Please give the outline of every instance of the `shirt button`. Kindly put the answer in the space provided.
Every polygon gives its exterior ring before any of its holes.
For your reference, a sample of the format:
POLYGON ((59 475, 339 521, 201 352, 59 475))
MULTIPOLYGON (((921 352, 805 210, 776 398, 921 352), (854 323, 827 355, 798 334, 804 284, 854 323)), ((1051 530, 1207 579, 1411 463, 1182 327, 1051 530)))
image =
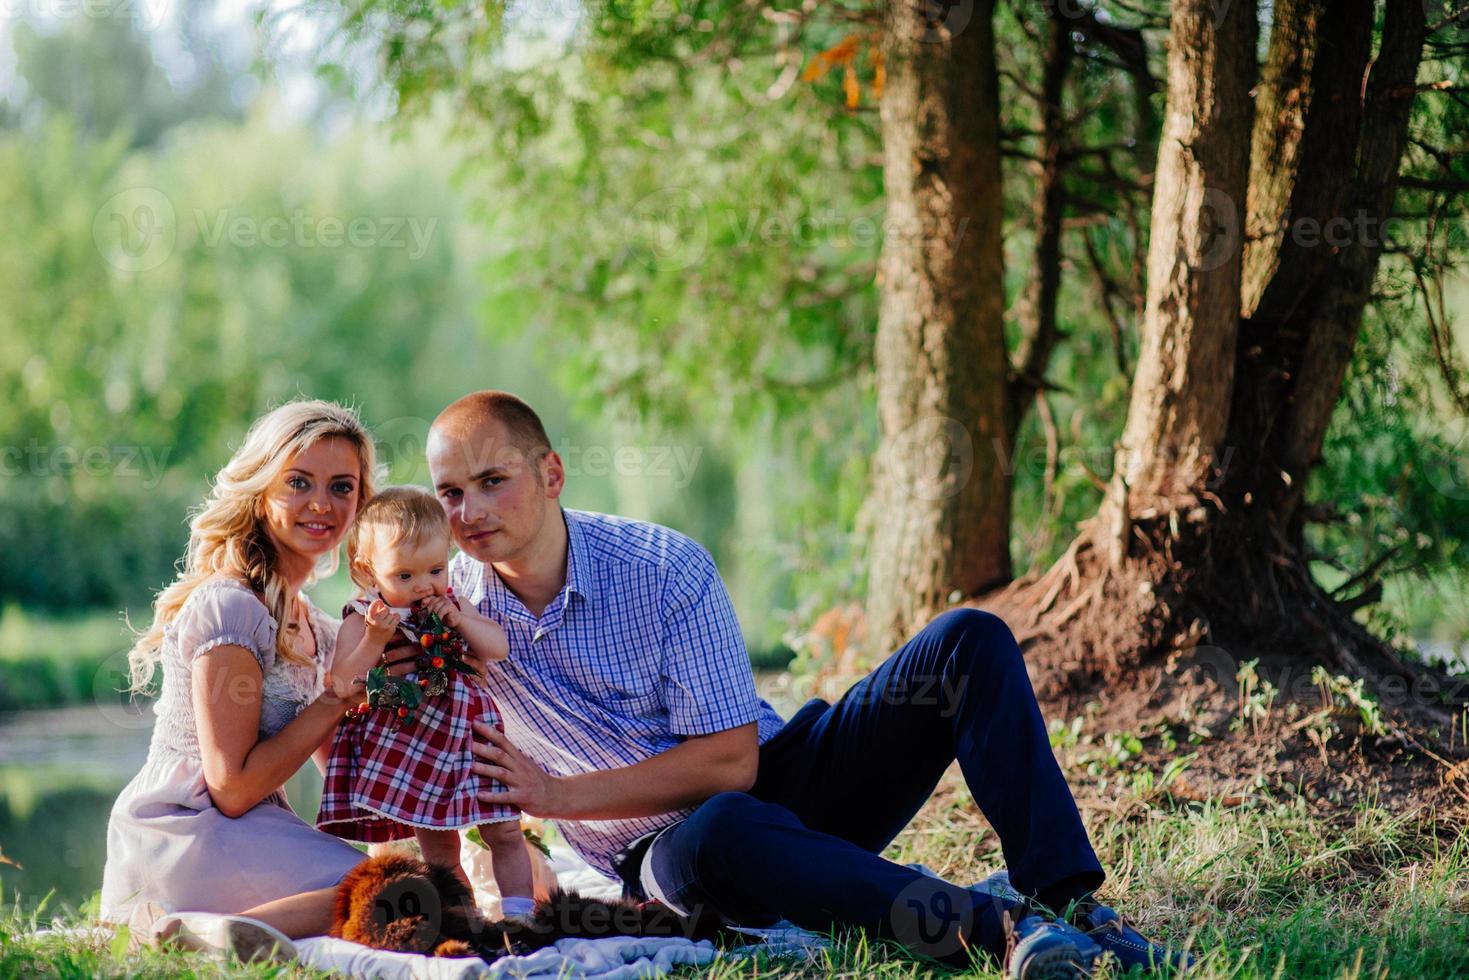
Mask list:
POLYGON ((533 635, 533 642, 539 641, 544 637, 545 633, 544 629, 537 629, 533 635))

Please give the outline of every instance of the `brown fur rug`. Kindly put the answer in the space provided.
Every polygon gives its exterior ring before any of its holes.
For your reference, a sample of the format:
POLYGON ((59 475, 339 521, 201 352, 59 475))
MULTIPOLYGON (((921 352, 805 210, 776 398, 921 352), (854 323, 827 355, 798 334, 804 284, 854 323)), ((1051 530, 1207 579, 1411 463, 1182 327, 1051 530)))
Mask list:
POLYGON ((363 860, 338 885, 330 935, 378 949, 453 957, 478 956, 489 962, 505 955, 526 955, 564 938, 596 938, 614 936, 682 937, 695 940, 724 938, 717 916, 710 912, 684 918, 660 903, 625 900, 610 902, 556 889, 547 901, 538 903, 531 918, 488 921, 479 911, 468 888, 449 868, 426 863, 408 855, 391 853, 363 860))

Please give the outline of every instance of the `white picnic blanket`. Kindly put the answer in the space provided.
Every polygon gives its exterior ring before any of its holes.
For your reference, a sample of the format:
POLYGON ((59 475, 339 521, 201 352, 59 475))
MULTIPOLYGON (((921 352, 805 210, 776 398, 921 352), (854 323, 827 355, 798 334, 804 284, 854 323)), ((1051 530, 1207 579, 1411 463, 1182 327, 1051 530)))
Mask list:
POLYGON ((352 977, 373 977, 388 980, 466 980, 470 978, 596 978, 600 980, 629 980, 662 976, 678 965, 706 965, 719 955, 710 942, 693 943, 685 939, 632 939, 608 938, 593 940, 566 939, 528 956, 502 957, 490 965, 476 958, 438 958, 414 954, 379 951, 341 939, 322 937, 296 942, 302 964, 352 977))
MULTIPOLYGON (((385 980, 468 980, 472 978, 574 978, 578 980, 642 980, 664 976, 678 965, 704 966, 721 957, 812 958, 827 946, 825 937, 783 922, 770 929, 737 929, 751 937, 751 944, 721 951, 708 941, 695 942, 681 938, 636 938, 566 939, 528 956, 503 957, 490 965, 476 958, 442 958, 377 950, 331 936, 297 940, 295 944, 302 964, 353 978, 381 978, 385 980)), ((590 897, 617 898, 621 887, 597 873, 564 845, 553 847, 549 865, 559 885, 590 897)), ((488 911, 499 908, 487 852, 466 842, 462 852, 479 904, 488 911)), ((54 928, 38 930, 38 935, 53 934, 106 942, 116 933, 112 926, 66 926, 58 923, 54 928)), ((931 875, 929 869, 913 865, 931 875)))
MULTIPOLYGON (((663 976, 679 965, 707 965, 721 955, 739 957, 755 955, 807 958, 824 945, 822 937, 793 926, 782 926, 767 930, 739 930, 751 934, 751 945, 720 952, 712 943, 681 938, 634 938, 566 939, 528 956, 502 957, 491 965, 475 958, 440 958, 375 950, 344 940, 327 937, 299 940, 296 944, 303 965, 356 977, 372 977, 387 980, 466 980, 472 978, 576 978, 580 980, 638 980, 663 976)), ((591 897, 614 899, 621 894, 620 886, 599 874, 565 846, 554 846, 549 863, 560 887, 591 897)), ((466 842, 461 851, 479 905, 489 911, 499 908, 488 852, 466 842)))

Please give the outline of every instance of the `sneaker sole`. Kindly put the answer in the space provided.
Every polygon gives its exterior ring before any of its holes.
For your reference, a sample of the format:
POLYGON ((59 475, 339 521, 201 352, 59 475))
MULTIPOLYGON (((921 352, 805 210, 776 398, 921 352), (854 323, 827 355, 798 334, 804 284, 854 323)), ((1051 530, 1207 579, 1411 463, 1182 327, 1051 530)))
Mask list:
POLYGON ((1072 980, 1090 975, 1090 961, 1081 960, 1074 949, 1059 948, 1049 951, 1040 952, 1027 962, 1019 980, 1072 980))

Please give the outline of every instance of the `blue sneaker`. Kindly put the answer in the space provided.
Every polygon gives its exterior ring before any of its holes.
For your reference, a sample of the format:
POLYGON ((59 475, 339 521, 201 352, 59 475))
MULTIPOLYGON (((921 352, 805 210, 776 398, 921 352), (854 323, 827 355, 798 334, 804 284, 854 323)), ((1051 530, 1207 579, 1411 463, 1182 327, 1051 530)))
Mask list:
POLYGON ((1101 948, 1081 931, 1064 923, 1034 914, 1020 920, 1011 931, 1006 966, 1006 977, 1010 980, 1072 980, 1090 975, 1093 966, 1101 954, 1101 948))
MULTIPOLYGON (((1113 909, 1093 902, 1074 910, 1070 923, 1083 932, 1104 954, 1111 953, 1125 970, 1138 966, 1153 970, 1166 965, 1180 972, 1193 968, 1197 960, 1185 950, 1177 950, 1155 944, 1124 923, 1113 909)), ((1002 870, 992 874, 970 890, 1014 901, 1022 901, 1026 898, 1012 887, 1007 871, 1002 870)))
POLYGON ((1077 910, 1072 922, 1106 953, 1115 957, 1125 970, 1138 965, 1153 971, 1165 965, 1177 971, 1186 971, 1195 965, 1196 959, 1186 950, 1174 949, 1153 943, 1125 923, 1113 909, 1103 905, 1091 904, 1077 910))

